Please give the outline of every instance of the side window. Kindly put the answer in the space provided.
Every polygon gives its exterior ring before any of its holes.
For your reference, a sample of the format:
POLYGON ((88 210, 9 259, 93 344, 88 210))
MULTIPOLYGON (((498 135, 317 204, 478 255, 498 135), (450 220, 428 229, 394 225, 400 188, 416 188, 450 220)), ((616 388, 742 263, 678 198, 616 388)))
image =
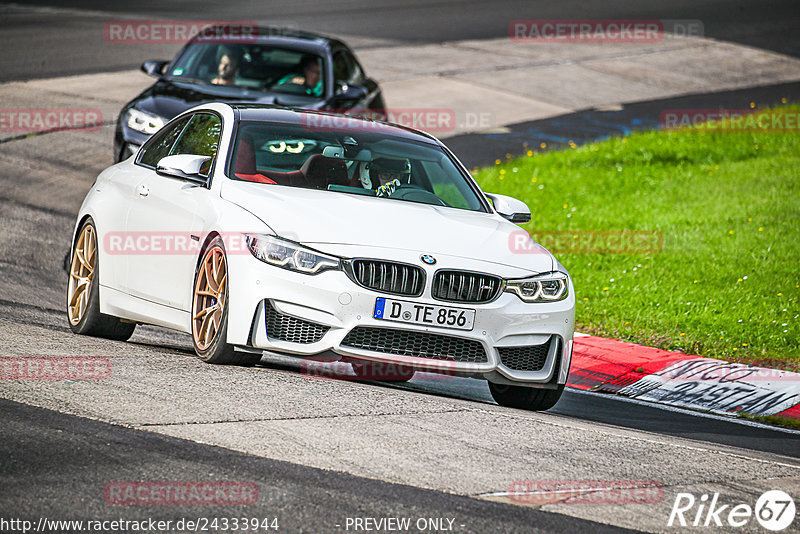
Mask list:
POLYGON ((340 51, 335 54, 333 58, 334 80, 337 81, 350 82, 351 72, 345 53, 340 51))
POLYGON ((138 163, 142 165, 154 168, 160 159, 169 155, 170 151, 181 132, 189 120, 187 116, 174 124, 162 129, 152 136, 144 145, 140 150, 138 163))
POLYGON ((221 131, 221 120, 215 115, 204 113, 197 113, 192 118, 189 124, 184 130, 168 155, 190 154, 215 157, 217 153, 221 131))
POLYGON ((350 69, 351 75, 349 79, 349 83, 359 84, 363 82, 364 76, 362 71, 358 63, 355 59, 353 55, 348 52, 345 52, 345 56, 347 60, 350 65, 350 69))
POLYGON ((193 117, 174 145, 169 155, 189 154, 193 155, 210 156, 211 160, 205 164, 201 170, 201 175, 207 176, 217 155, 221 133, 221 120, 215 115, 207 113, 197 113, 193 117))

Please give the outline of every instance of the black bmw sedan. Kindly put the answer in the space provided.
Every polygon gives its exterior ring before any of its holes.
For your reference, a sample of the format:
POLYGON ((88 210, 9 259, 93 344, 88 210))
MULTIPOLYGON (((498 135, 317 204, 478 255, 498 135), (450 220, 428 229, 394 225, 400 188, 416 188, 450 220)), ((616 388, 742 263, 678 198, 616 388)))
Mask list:
POLYGON ((385 108, 380 86, 366 75, 351 49, 341 41, 308 32, 262 27, 243 38, 240 34, 227 36, 224 32, 202 32, 189 41, 172 61, 154 60, 144 62, 141 67, 145 73, 157 78, 156 82, 123 107, 118 117, 114 140, 114 160, 122 161, 138 150, 139 146, 168 121, 188 108, 210 101, 270 104, 309 109, 344 111, 354 109, 375 110, 379 112, 385 108))

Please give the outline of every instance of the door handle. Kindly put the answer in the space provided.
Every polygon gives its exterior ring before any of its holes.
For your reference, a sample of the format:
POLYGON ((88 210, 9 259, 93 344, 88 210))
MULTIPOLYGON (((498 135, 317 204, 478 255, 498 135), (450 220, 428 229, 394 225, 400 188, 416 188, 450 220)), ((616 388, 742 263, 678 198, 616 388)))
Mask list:
POLYGON ((149 188, 145 185, 139 185, 136 190, 138 195, 142 197, 145 197, 149 195, 149 188))

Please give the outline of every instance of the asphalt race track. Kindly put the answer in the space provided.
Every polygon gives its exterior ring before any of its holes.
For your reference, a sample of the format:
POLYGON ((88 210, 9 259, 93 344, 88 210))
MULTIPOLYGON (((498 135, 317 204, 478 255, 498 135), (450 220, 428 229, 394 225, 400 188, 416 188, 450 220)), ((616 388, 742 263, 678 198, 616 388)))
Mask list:
MULTIPOLYGON (((528 508, 372 480, 224 450, 214 447, 125 428, 0 400, 5 429, 1 446, 3 472, 7 487, 3 510, 17 512, 18 517, 38 521, 42 501, 48 501, 47 517, 80 520, 117 517, 110 508, 85 497, 86 488, 102 488, 110 480, 139 480, 153 474, 162 479, 181 480, 247 480, 259 484, 259 504, 257 508, 244 505, 215 507, 212 514, 217 517, 242 517, 277 518, 281 532, 321 532, 343 529, 348 517, 395 517, 458 518, 454 527, 461 531, 556 532, 578 529, 589 529, 594 532, 626 532, 621 529, 528 508), (54 467, 53 458, 61 459, 54 467)), ((124 517, 139 520, 149 517, 174 521, 211 515, 200 506, 172 506, 163 511, 144 510, 124 517)))
MULTIPOLYGON (((455 532, 543 532, 664 531, 677 492, 719 493, 721 503, 753 503, 764 490, 779 489, 798 495, 800 488, 800 432, 570 390, 550 412, 532 413, 497 407, 483 382, 421 373, 407 386, 310 377, 290 358, 267 355, 256 368, 206 366, 193 356, 189 336, 142 325, 127 344, 72 335, 63 310, 66 276, 61 267, 78 207, 97 173, 110 164, 112 125, 93 131, 65 131, 0 139, 0 332, 1 356, 90 356, 109 359, 111 377, 96 381, 0 381, 0 480, 1 519, 179 519, 183 517, 277 517, 282 532, 346 532, 348 518, 450 518, 455 532), (119 506, 104 499, 104 486, 115 481, 239 481, 258 485, 259 502, 245 506, 119 506), (661 498, 649 502, 592 504, 532 503, 506 495, 515 482, 539 480, 637 481, 662 488, 661 498)), ((312 29, 349 36, 362 47, 506 36, 508 19, 574 17, 578 8, 584 18, 693 18, 706 20, 706 35, 798 56, 800 16, 791 2, 743 2, 734 9, 720 8, 725 2, 672 2, 643 8, 639 2, 617 0, 584 6, 582 2, 349 2, 343 10, 315 2, 294 2, 289 6, 233 2, 119 3, 41 1, 55 10, 0 5, 0 42, 9 53, 0 56, 0 82, 133 69, 145 57, 174 54, 175 46, 101 49, 84 36, 114 16, 180 18, 190 12, 211 19, 246 10, 249 18, 294 22, 312 29), (5 9, 16 14, 13 28, 2 15, 5 9)), ((519 131, 560 135, 565 129, 580 139, 575 116, 558 122, 524 123, 519 131)), ((100 77, 90 90, 101 105, 117 110, 125 90, 106 86, 100 77)), ((764 90, 764 99, 797 91, 796 83, 764 90)), ((471 151, 470 136, 453 139, 457 153, 471 151)), ((738 103, 754 93, 743 92, 724 96, 738 103)), ((742 532, 760 531, 754 520, 742 532)))
MULTIPOLYGON (((109 20, 149 18, 223 20, 236 19, 256 20, 262 23, 291 24, 314 31, 356 37, 365 45, 377 46, 400 43, 432 43, 468 39, 486 39, 508 36, 508 22, 517 19, 603 19, 614 18, 637 19, 695 19, 703 21, 706 35, 713 38, 800 56, 800 11, 792 0, 753 0, 731 3, 724 0, 672 0, 668 2, 643 2, 639 0, 611 0, 601 2, 526 0, 481 1, 440 0, 436 2, 392 0, 377 2, 353 0, 341 5, 311 0, 288 2, 257 2, 234 0, 223 3, 196 0, 173 2, 147 1, 110 3, 102 0, 33 0, 19 3, 28 6, 53 6, 55 10, 32 11, 20 22, 0 21, 0 39, 13 41, 15 52, 0 58, 0 71, 5 81, 128 68, 139 65, 143 52, 155 56, 156 46, 133 45, 97 54, 102 39, 92 37, 92 30, 109 20)), ((175 46, 162 48, 164 57, 172 57, 175 46)))

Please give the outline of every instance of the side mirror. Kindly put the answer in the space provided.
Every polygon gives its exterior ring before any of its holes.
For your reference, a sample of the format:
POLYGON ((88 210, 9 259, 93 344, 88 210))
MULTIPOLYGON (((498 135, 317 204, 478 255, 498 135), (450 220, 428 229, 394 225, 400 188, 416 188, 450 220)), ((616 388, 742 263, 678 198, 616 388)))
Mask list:
POLYGON ((149 60, 142 63, 140 69, 149 76, 160 77, 163 75, 163 68, 170 62, 165 60, 149 60))
POLYGON ((156 173, 160 175, 177 178, 190 181, 202 185, 206 185, 209 179, 201 174, 208 172, 212 158, 207 156, 191 155, 174 155, 162 158, 156 165, 156 173))
POLYGON ((339 102, 350 104, 354 104, 364 99, 368 96, 368 92, 366 88, 360 85, 352 85, 341 82, 337 82, 335 95, 335 99, 339 102))
POLYGON ((531 212, 527 205, 523 202, 512 197, 504 195, 485 193, 492 203, 496 211, 503 217, 511 222, 518 224, 526 223, 531 220, 531 212))

